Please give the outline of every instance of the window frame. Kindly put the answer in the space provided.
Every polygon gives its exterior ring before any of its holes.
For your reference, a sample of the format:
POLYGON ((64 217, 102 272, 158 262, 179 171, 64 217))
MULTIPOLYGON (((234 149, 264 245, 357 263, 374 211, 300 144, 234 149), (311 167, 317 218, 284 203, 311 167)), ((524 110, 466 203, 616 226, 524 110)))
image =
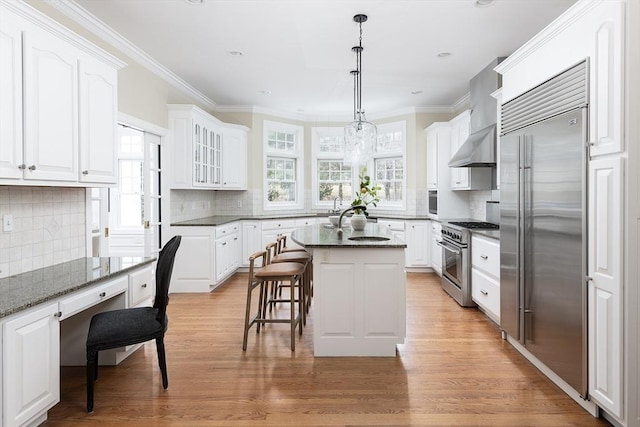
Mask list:
POLYGON ((289 209, 292 210, 304 210, 304 127, 302 126, 265 120, 263 122, 263 168, 262 172, 263 180, 263 207, 264 211, 289 209), (268 161, 271 157, 283 159, 289 159, 294 160, 295 174, 295 196, 296 200, 292 202, 272 201, 268 200, 269 181, 267 177, 267 167, 268 161), (290 151, 270 148, 268 144, 268 136, 270 132, 282 132, 294 135, 294 150, 290 151))
POLYGON ((406 121, 401 121, 393 122, 377 125, 378 131, 378 138, 382 134, 393 132, 401 132, 402 136, 401 141, 401 147, 395 150, 391 150, 383 152, 379 152, 375 150, 371 160, 367 166, 367 170, 373 184, 379 184, 376 180, 376 160, 390 160, 401 159, 403 171, 403 175, 401 187, 402 191, 402 196, 401 200, 392 202, 381 200, 377 205, 377 209, 396 210, 406 210, 407 184, 407 171, 406 148, 407 144, 406 125, 406 121))
MULTIPOLYGON (((323 201, 319 200, 319 187, 320 183, 318 165, 318 161, 342 161, 344 157, 343 151, 337 152, 320 152, 320 138, 328 136, 344 136, 344 127, 312 127, 311 131, 312 141, 312 154, 311 165, 312 187, 312 208, 317 209, 333 209, 333 200, 329 201, 323 201)), ((351 183, 353 193, 356 189, 358 171, 352 167, 352 176, 351 183)), ((340 204, 344 207, 350 205, 351 200, 342 200, 340 204)))

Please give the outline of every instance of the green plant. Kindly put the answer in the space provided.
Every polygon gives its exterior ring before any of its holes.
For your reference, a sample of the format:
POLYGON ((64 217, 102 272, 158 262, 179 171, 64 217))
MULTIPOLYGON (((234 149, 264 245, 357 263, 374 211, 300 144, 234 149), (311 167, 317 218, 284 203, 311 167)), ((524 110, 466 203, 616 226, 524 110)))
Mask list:
MULTIPOLYGON (((359 190, 355 192, 354 199, 351 204, 351 206, 367 206, 371 204, 375 207, 380 200, 380 199, 376 193, 382 189, 380 185, 372 185, 370 177, 366 173, 366 166, 360 169, 359 177, 360 185, 359 190)), ((362 213, 362 209, 356 209, 353 211, 357 214, 362 213)), ((365 210, 365 215, 369 215, 368 214, 365 210)))

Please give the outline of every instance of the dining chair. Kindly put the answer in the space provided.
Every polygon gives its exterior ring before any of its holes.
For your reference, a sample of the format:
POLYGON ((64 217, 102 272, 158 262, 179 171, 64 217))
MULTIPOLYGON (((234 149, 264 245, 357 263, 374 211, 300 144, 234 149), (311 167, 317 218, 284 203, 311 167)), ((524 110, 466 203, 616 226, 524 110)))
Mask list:
POLYGON ((89 328, 86 345, 87 359, 87 412, 93 412, 94 402, 94 386, 98 373, 98 355, 99 351, 111 349, 141 343, 155 339, 162 378, 163 388, 168 389, 168 383, 164 343, 164 337, 168 324, 166 309, 169 298, 169 288, 175 256, 182 237, 178 235, 169 240, 160 251, 156 268, 156 292, 153 307, 138 307, 109 311, 96 314, 92 317, 89 328))

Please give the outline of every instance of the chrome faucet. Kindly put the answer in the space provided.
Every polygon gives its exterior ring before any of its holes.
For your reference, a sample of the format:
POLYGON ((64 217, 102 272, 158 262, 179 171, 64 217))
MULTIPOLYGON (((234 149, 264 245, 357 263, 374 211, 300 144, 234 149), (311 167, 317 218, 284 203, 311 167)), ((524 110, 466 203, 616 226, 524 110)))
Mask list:
POLYGON ((337 207, 337 203, 339 200, 341 205, 342 201, 341 197, 337 196, 339 197, 334 198, 333 203, 333 208, 332 213, 336 213, 340 212, 340 210, 338 206, 337 207))
POLYGON ((337 236, 338 240, 342 240, 343 235, 343 231, 341 227, 343 217, 347 212, 356 210, 356 209, 364 211, 366 211, 366 206, 362 205, 363 206, 352 206, 346 209, 341 213, 338 221, 337 236))

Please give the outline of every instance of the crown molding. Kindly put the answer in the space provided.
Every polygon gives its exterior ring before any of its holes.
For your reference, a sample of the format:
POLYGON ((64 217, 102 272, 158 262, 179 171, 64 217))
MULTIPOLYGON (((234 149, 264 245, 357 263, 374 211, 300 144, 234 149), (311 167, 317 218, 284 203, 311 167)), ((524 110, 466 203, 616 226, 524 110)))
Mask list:
POLYGON ((452 106, 454 112, 459 111, 464 107, 470 104, 470 93, 468 92, 456 101, 454 103, 452 106))
POLYGON ((583 17, 587 13, 605 0, 583 0, 576 3, 561 15, 528 41, 493 69, 502 75, 519 64, 532 54, 558 35, 583 17))
POLYGON ((181 92, 195 99, 208 108, 215 109, 216 103, 189 84, 118 33, 84 9, 72 0, 46 0, 44 1, 104 41, 110 44, 137 62, 181 92))

